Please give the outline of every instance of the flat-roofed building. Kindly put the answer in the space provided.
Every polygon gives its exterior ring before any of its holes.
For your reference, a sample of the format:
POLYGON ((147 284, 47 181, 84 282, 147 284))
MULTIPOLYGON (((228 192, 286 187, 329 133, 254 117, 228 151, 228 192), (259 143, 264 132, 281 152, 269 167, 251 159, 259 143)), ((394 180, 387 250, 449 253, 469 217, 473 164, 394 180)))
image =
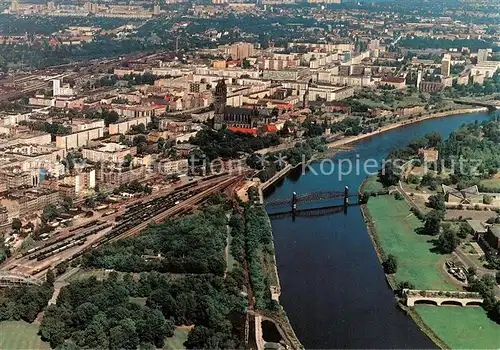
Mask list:
POLYGON ((113 166, 102 166, 97 169, 96 174, 96 180, 98 184, 103 184, 107 186, 113 187, 117 187, 123 184, 129 183, 133 181, 140 181, 144 179, 146 174, 146 166, 129 167, 113 166))
POLYGON ((93 140, 101 138, 104 136, 104 127, 100 127, 92 129, 86 130, 73 133, 68 135, 56 136, 56 147, 67 150, 76 149, 81 147, 86 146, 93 140))
POLYGON ((135 146, 131 147, 117 143, 111 142, 107 142, 99 145, 95 147, 82 149, 82 156, 92 162, 110 162, 118 164, 125 162, 125 157, 129 154, 133 156, 137 153, 137 149, 135 146))
POLYGON ((7 208, 9 215, 9 219, 42 210, 45 206, 58 203, 60 196, 59 192, 55 190, 43 188, 36 188, 38 189, 16 190, 15 192, 9 193, 0 200, 0 204, 7 208))
POLYGON ((122 121, 116 123, 110 124, 108 128, 110 136, 111 135, 120 134, 124 134, 128 132, 131 127, 136 125, 143 124, 146 126, 151 122, 151 116, 146 116, 144 117, 134 118, 122 121))
POLYGON ((189 164, 188 159, 173 160, 169 159, 165 159, 163 160, 159 160, 157 164, 157 168, 159 173, 166 176, 177 176, 184 175, 188 174, 189 164))
POLYGON ((488 243, 490 247, 496 250, 500 250, 500 226, 496 225, 495 225, 488 227, 488 231, 485 235, 485 238, 488 243))

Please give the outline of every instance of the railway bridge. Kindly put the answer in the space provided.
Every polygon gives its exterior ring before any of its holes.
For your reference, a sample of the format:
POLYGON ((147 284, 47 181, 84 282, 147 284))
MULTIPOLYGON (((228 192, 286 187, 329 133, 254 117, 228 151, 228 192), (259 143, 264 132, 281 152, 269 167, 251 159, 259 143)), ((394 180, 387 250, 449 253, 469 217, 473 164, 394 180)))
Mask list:
POLYGON ((27 285, 33 284, 36 285, 40 285, 44 282, 32 276, 20 273, 8 271, 0 271, 0 287, 11 287, 27 285))
POLYGON ((476 106, 484 107, 488 108, 489 111, 495 111, 500 108, 500 106, 493 101, 482 101, 476 100, 458 99, 454 99, 453 102, 457 104, 469 105, 476 106))
POLYGON ((424 290, 414 290, 406 289, 404 292, 407 306, 414 306, 419 304, 423 304, 439 306, 479 306, 483 303, 483 299, 478 293, 466 292, 459 292, 424 290))
MULTIPOLYGON (((345 185, 344 191, 321 191, 311 192, 299 195, 295 192, 293 192, 291 197, 287 198, 282 198, 269 201, 265 202, 265 208, 276 207, 280 207, 287 206, 291 209, 290 212, 295 215, 298 211, 297 207, 299 203, 314 202, 318 202, 330 200, 341 199, 343 200, 343 206, 346 207, 349 205, 349 200, 354 197, 358 197, 358 194, 349 194, 349 187, 345 185)), ((326 207, 331 207, 331 204, 326 207)), ((320 209, 319 207, 314 209, 320 209)))

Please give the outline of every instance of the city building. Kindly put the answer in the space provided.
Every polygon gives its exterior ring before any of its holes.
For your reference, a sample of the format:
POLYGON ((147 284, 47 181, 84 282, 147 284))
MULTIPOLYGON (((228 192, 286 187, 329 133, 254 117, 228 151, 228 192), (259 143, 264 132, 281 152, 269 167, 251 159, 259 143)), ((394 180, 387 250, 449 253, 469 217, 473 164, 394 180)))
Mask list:
POLYGON ((129 183, 133 181, 140 181, 144 179, 146 174, 146 167, 142 166, 132 167, 133 166, 126 167, 111 165, 100 166, 96 171, 96 183, 101 184, 114 188, 121 186, 120 185, 129 183))
POLYGON ((157 161, 157 169, 159 174, 167 176, 179 176, 188 174, 189 167, 189 163, 188 159, 183 159, 175 160, 165 159, 157 161))
POLYGON ((111 142, 106 142, 93 147, 87 147, 82 149, 82 153, 83 157, 89 161, 96 163, 97 162, 109 162, 117 164, 125 163, 125 159, 128 155, 133 156, 137 154, 137 148, 134 146, 130 147, 125 145, 120 144, 111 142))
POLYGON ((488 60, 489 53, 491 52, 491 49, 480 49, 478 50, 477 59, 477 63, 481 63, 488 60))
POLYGON ((441 64, 441 75, 445 77, 447 77, 450 75, 451 71, 451 55, 449 54, 445 54, 443 57, 441 64))
POLYGON ((58 191, 39 187, 36 189, 16 190, 15 192, 10 192, 2 198, 0 200, 0 204, 7 208, 9 215, 9 220, 26 214, 30 214, 42 210, 45 206, 58 203, 60 199, 60 195, 58 191))
POLYGON ((104 136, 104 130, 103 126, 98 128, 90 129, 77 132, 67 135, 56 136, 56 147, 67 150, 76 149, 81 147, 86 146, 93 140, 101 138, 104 136))
POLYGON ((485 239, 490 247, 498 251, 500 250, 500 226, 494 225, 488 227, 488 231, 485 235, 485 239))

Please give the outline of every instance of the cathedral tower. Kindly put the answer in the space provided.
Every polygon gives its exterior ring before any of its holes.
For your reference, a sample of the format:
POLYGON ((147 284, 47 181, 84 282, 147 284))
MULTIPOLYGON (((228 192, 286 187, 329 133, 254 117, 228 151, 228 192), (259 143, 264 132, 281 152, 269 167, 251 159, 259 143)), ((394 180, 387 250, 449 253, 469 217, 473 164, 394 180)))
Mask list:
POLYGON ((224 79, 220 79, 216 87, 215 92, 213 97, 214 111, 214 128, 218 130, 222 127, 224 120, 224 111, 226 106, 227 98, 227 87, 225 83, 224 79))

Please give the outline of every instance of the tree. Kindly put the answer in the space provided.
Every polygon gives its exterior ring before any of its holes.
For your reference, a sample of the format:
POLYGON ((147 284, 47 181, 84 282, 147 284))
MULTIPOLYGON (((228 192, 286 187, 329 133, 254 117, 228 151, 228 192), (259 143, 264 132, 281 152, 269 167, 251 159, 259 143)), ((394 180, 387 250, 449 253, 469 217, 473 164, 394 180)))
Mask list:
POLYGON ((77 345, 83 347, 100 349, 109 348, 109 341, 103 321, 106 321, 106 317, 103 313, 103 317, 94 317, 94 319, 85 330, 82 335, 82 337, 78 340, 77 345))
POLYGON ((463 239, 467 238, 468 235, 473 235, 474 233, 474 231, 470 225, 466 222, 461 222, 460 224, 458 234, 457 232, 458 237, 462 238, 463 239))
POLYGON ((436 194, 438 195, 433 195, 428 198, 428 205, 429 207, 439 211, 445 211, 446 209, 445 203, 445 199, 443 195, 441 194, 436 194))
POLYGON ((71 197, 67 196, 65 196, 62 200, 62 205, 65 209, 67 211, 71 208, 73 207, 73 199, 71 197))
POLYGON ((425 219, 424 230, 425 233, 431 235, 438 235, 440 231, 441 223, 442 220, 444 216, 444 213, 440 211, 434 210, 432 210, 432 211, 428 213, 425 219))
POLYGON ((397 269, 397 260, 395 256, 391 254, 389 254, 387 258, 383 263, 383 267, 386 274, 392 274, 396 273, 397 269))
POLYGON ((117 122, 119 120, 119 116, 117 112, 115 111, 107 112, 107 110, 104 110, 102 114, 104 118, 105 125, 108 126, 113 123, 117 122))
POLYGON ((120 324, 114 327, 109 330, 110 338, 110 349, 136 349, 139 344, 139 337, 136 331, 135 323, 132 319, 126 318, 120 322, 120 324))
POLYGON ((460 243, 460 239, 457 237, 456 233, 448 223, 447 225, 443 225, 443 229, 438 239, 437 244, 441 252, 446 254, 450 254, 457 248, 460 243))
POLYGON ((399 295, 402 296, 402 293, 404 289, 415 289, 415 288, 414 284, 409 281, 403 281, 397 283, 397 290, 399 295))
POLYGON ((367 191, 364 191, 361 196, 360 198, 360 202, 365 204, 368 203, 369 200, 371 195, 371 192, 367 191))
POLYGON ((132 162, 133 158, 134 157, 130 154, 126 154, 128 155, 125 155, 124 160, 126 164, 130 164, 132 162))
POLYGON ((425 137, 428 141, 429 148, 430 147, 436 147, 440 145, 442 141, 442 137, 441 136, 438 132, 433 132, 426 134, 425 137))
POLYGON ((52 269, 48 269, 45 277, 46 279, 46 283, 51 286, 53 286, 55 280, 55 276, 53 271, 52 269))
POLYGON ((499 284, 500 286, 500 271, 497 271, 496 275, 495 276, 497 284, 499 284))
POLYGON ((483 197, 483 203, 488 205, 492 203, 493 201, 493 197, 489 195, 485 194, 483 197))
POLYGON ((400 180, 401 176, 401 170, 394 166, 393 162, 386 162, 380 174, 380 180, 385 187, 393 186, 397 185, 400 180))
POLYGON ((93 197, 89 197, 85 199, 85 206, 87 206, 89 208, 94 208, 95 206, 95 201, 93 197))
POLYGON ((18 218, 13 218, 12 223, 12 228, 15 232, 19 232, 22 226, 21 220, 18 218))
POLYGON ((40 326, 39 333, 41 334, 42 340, 48 341, 52 349, 54 349, 64 343, 64 341, 67 336, 67 329, 66 324, 62 318, 58 316, 62 313, 62 309, 52 304, 46 311, 44 317, 40 326))
POLYGON ((409 147, 416 151, 421 148, 426 148, 429 146, 429 142, 428 139, 424 138, 420 138, 416 139, 411 142, 410 141, 409 147))
POLYGON ((55 219, 59 214, 59 213, 55 205, 51 204, 50 204, 46 206, 45 206, 43 210, 42 218, 46 221, 49 221, 55 219))

